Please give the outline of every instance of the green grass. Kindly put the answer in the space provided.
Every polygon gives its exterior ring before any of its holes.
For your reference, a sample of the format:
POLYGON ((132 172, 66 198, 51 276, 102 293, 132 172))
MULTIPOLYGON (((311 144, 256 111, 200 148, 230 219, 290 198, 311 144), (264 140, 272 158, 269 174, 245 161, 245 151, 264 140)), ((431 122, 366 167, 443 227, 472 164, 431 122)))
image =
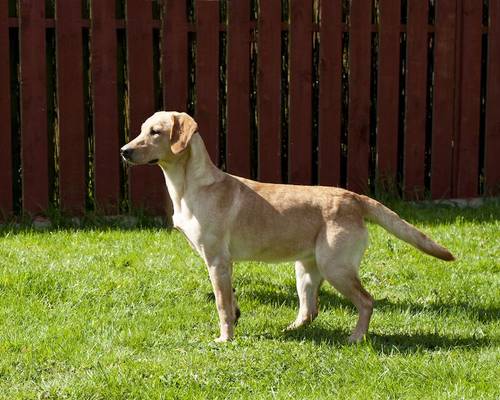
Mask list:
POLYGON ((362 345, 352 346, 345 341, 357 318, 353 307, 326 284, 321 288, 321 314, 311 326, 294 333, 282 333, 282 329, 294 319, 297 307, 292 264, 274 265, 243 263, 235 267, 235 284, 242 313, 234 342, 218 346, 211 341, 218 335, 215 307, 206 269, 179 233, 157 228, 127 229, 88 226, 78 230, 62 227, 42 233, 25 228, 4 227, 0 232, 0 399, 172 399, 176 398, 211 399, 315 399, 326 398, 353 399, 500 399, 500 264, 500 204, 489 203, 479 209, 461 210, 453 207, 396 205, 400 213, 453 251, 459 261, 447 264, 424 255, 375 226, 371 226, 371 243, 361 269, 362 281, 377 300, 369 336, 362 345))

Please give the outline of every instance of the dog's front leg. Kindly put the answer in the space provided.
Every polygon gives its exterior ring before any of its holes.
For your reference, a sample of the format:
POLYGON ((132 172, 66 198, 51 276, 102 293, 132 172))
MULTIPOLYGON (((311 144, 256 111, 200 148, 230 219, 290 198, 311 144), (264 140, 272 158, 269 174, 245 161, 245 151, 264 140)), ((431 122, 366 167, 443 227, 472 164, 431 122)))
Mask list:
POLYGON ((215 342, 223 342, 231 340, 234 335, 234 326, 236 318, 235 311, 234 297, 231 280, 232 272, 232 266, 230 262, 215 262, 207 263, 209 273, 215 296, 220 325, 220 336, 215 342))

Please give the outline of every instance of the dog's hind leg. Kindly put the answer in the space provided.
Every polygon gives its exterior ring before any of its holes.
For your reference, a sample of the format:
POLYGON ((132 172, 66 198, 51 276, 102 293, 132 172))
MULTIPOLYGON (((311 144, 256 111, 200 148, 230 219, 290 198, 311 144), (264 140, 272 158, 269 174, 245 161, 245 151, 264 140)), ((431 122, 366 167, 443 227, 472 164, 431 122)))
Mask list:
POLYGON ((319 288, 324 279, 318 269, 314 260, 309 260, 307 261, 298 261, 295 263, 296 279, 296 286, 298 294, 300 307, 296 320, 286 328, 288 330, 293 330, 310 323, 315 319, 318 314, 318 294, 319 288))
POLYGON ((318 239, 316 250, 316 256, 318 268, 325 279, 335 287, 338 291, 352 302, 358 310, 359 316, 356 326, 349 338, 349 343, 356 343, 362 341, 367 331, 373 310, 373 298, 363 287, 359 279, 358 272, 360 262, 367 244, 367 231, 363 228, 353 227, 349 231, 345 230, 339 232, 331 231, 327 234, 321 235, 318 239))

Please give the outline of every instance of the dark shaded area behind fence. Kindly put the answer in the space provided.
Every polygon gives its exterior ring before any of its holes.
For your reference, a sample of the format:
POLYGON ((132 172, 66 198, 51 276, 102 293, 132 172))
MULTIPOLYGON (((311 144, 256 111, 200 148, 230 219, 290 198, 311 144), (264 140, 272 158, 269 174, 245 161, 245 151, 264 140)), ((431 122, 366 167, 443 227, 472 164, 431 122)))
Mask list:
POLYGON ((499 193, 500 169, 495 157, 500 147, 500 2, 489 0, 155 0, 21 0, 2 0, 0 8, 0 209, 3 215, 41 212, 55 206, 72 215, 91 210, 114 214, 141 207, 160 214, 167 200, 160 169, 148 166, 125 170, 118 157, 118 147, 138 133, 142 121, 157 109, 185 111, 194 114, 213 160, 228 172, 265 181, 343 186, 358 192, 395 191, 407 198, 471 197, 499 193))

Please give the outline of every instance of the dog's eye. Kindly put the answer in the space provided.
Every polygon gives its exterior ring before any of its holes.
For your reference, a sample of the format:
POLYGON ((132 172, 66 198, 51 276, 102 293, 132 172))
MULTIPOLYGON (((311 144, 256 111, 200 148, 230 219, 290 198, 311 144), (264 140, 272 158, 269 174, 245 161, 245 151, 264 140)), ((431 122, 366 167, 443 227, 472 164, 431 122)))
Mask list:
POLYGON ((156 136, 160 134, 160 131, 156 131, 152 129, 150 132, 150 135, 156 136))

